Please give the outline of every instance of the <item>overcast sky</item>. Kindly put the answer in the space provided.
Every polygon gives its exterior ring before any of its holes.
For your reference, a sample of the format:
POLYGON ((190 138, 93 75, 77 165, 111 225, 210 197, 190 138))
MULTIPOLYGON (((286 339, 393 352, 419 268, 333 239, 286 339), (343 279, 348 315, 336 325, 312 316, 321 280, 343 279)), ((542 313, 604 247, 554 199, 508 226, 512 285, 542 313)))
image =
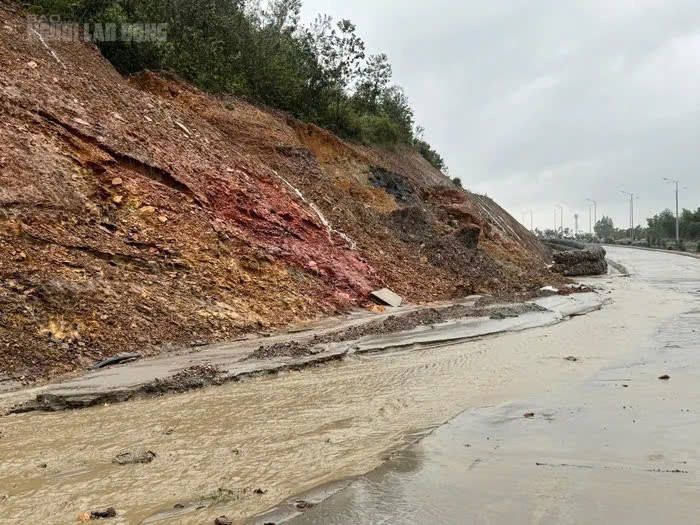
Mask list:
POLYGON ((682 180, 681 207, 700 207, 700 2, 696 0, 476 0, 462 2, 442 0, 305 0, 303 15, 309 21, 319 12, 354 21, 370 53, 387 52, 394 69, 394 80, 405 88, 428 140, 445 156, 452 176, 460 177, 468 189, 490 195, 521 221, 524 209, 534 209, 536 226, 552 228, 554 205, 564 205, 564 226, 573 227, 573 212, 581 215, 581 229, 588 229, 588 197, 598 201, 599 215, 611 215, 617 227, 629 226, 629 200, 619 190, 637 193, 635 223, 674 203, 673 186, 662 181, 663 176, 682 180))

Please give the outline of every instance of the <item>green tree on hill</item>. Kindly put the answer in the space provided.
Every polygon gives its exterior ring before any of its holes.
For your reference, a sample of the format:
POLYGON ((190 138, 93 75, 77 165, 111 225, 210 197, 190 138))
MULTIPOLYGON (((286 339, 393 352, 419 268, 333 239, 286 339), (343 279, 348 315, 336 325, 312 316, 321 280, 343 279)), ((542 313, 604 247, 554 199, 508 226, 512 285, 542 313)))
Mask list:
POLYGON ((290 113, 294 117, 321 125, 347 139, 385 147, 412 147, 438 169, 446 170, 444 160, 422 137, 413 132, 414 116, 407 97, 400 87, 391 84, 392 69, 387 56, 380 53, 366 57, 366 47, 353 23, 346 19, 334 23, 330 16, 319 16, 309 27, 300 24, 302 0, 272 0, 264 6, 242 0, 34 0, 29 2, 32 11, 84 23, 99 22, 123 23, 153 21, 168 23, 168 39, 164 42, 97 42, 105 56, 121 74, 131 74, 145 69, 170 71, 210 93, 237 96, 290 113))

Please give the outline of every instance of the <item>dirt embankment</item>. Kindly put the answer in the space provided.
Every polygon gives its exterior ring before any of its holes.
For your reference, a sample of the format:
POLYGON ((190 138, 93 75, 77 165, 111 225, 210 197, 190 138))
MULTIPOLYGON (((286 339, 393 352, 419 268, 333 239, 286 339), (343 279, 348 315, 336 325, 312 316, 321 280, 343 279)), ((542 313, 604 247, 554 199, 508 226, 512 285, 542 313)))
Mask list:
POLYGON ((239 334, 330 314, 365 304, 371 288, 387 285, 414 302, 461 296, 474 292, 517 293, 550 282, 544 253, 527 231, 490 200, 461 191, 413 151, 383 151, 349 144, 318 128, 235 100, 221 102, 178 80, 149 72, 124 80, 90 44, 43 42, 29 38, 19 9, 0 5, 0 305, 0 373, 37 377, 73 370, 115 353, 133 350, 148 354, 195 340, 227 340, 239 334))

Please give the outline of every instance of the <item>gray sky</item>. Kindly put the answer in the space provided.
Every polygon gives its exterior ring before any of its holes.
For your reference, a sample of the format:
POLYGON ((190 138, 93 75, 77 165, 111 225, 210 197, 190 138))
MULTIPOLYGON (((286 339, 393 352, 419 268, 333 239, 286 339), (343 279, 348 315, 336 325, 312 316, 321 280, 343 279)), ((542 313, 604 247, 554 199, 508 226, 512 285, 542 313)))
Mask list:
POLYGON ((636 223, 674 203, 673 186, 661 180, 665 176, 682 180, 681 207, 700 207, 700 2, 694 0, 492 0, 485 1, 305 0, 303 15, 309 21, 319 12, 354 21, 370 53, 387 52, 394 69, 394 80, 405 88, 428 140, 445 156, 452 176, 459 176, 467 188, 493 197, 521 221, 523 209, 534 209, 536 226, 552 228, 554 205, 565 205, 564 224, 572 228, 574 211, 581 215, 581 229, 588 229, 588 197, 599 201, 599 214, 611 215, 617 227, 629 226, 629 200, 619 190, 638 193, 636 223))

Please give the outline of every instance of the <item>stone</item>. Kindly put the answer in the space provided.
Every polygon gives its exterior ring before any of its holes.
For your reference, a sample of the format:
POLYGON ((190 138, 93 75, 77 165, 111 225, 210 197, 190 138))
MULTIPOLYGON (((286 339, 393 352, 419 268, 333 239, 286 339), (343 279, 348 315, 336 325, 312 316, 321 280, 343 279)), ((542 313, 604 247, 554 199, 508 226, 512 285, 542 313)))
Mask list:
POLYGON ((216 518, 214 523, 216 524, 214 525, 232 525, 232 521, 228 518, 225 516, 221 516, 217 518, 216 518))
POLYGON ((109 518, 113 518, 117 516, 116 508, 111 507, 103 511, 94 511, 90 513, 91 520, 105 519, 109 518))
POLYGON ((370 297, 377 303, 393 307, 397 307, 401 305, 403 301, 402 297, 387 288, 382 288, 384 289, 377 290, 370 293, 370 297))
POLYGON ((152 462, 157 456, 154 452, 150 451, 144 451, 146 452, 136 453, 128 452, 120 454, 115 457, 112 462, 116 464, 122 465, 141 464, 147 464, 152 462))

